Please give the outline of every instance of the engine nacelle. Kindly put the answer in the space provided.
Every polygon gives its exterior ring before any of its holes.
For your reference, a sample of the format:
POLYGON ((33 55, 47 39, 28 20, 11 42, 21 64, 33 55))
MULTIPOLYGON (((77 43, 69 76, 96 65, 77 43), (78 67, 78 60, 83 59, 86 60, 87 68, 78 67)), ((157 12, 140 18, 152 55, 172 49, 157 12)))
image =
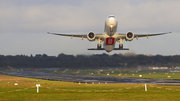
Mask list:
POLYGON ((134 38, 134 34, 132 32, 128 32, 126 35, 126 40, 128 41, 132 41, 134 38))
POLYGON ((87 35, 87 39, 90 41, 95 41, 95 38, 96 36, 94 32, 89 32, 87 35))

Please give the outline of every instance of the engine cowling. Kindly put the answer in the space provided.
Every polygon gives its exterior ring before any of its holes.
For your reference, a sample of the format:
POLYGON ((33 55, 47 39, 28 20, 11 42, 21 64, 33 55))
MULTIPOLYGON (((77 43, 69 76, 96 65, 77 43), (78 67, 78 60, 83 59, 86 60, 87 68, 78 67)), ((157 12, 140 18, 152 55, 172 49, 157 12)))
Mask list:
POLYGON ((87 39, 90 41, 95 41, 95 38, 96 36, 94 32, 89 32, 87 35, 87 39))
POLYGON ((128 32, 126 35, 126 40, 131 41, 134 39, 134 34, 132 32, 128 32))

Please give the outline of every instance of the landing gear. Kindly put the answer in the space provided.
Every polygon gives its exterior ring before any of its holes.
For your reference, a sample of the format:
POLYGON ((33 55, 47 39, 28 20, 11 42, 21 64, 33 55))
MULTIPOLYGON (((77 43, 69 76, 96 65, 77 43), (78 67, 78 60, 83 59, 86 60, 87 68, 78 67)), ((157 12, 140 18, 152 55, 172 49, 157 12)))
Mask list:
POLYGON ((101 48, 101 44, 97 44, 97 49, 100 50, 101 48))
POLYGON ((119 44, 119 49, 122 50, 123 50, 123 44, 119 44))

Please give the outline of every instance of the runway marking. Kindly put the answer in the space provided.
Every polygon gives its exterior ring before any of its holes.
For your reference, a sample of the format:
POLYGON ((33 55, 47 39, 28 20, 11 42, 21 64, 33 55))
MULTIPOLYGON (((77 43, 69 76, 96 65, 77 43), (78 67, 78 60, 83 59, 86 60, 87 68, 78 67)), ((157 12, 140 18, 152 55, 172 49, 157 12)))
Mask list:
POLYGON ((19 89, 15 91, 20 91, 20 89, 19 89))
POLYGON ((165 88, 165 89, 169 90, 173 90, 170 88, 165 88))
POLYGON ((141 85, 139 86, 130 87, 117 89, 105 90, 90 90, 92 91, 87 90, 81 91, 83 90, 74 90, 62 89, 54 88, 48 87, 44 87, 48 89, 58 90, 65 91, 78 92, 111 92, 123 90, 129 89, 127 90, 135 88, 142 86, 143 86, 145 85, 141 85))
POLYGON ((80 91, 78 92, 82 92, 84 91, 80 91))
POLYGON ((10 93, 20 91, 30 89, 28 88, 21 88, 23 89, 12 90, 12 91, 0 92, 0 94, 6 93, 10 93))
POLYGON ((12 91, 7 91, 10 92, 14 92, 12 91))
POLYGON ((151 85, 150 87, 162 89, 168 90, 179 91, 180 91, 180 89, 176 89, 168 88, 160 87, 156 87, 151 85))

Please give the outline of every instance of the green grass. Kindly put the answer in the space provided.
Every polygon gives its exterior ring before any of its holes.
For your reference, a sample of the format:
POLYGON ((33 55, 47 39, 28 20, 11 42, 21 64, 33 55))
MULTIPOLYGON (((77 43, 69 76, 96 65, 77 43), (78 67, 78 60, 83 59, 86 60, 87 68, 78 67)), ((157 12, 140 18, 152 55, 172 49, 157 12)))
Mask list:
MULTIPOLYGON (((167 73, 169 74, 161 73, 154 73, 150 74, 148 73, 123 73, 121 74, 123 75, 119 76, 120 73, 110 73, 109 76, 124 77, 131 77, 142 78, 146 78, 161 79, 180 79, 180 73, 167 73), (142 77, 139 77, 139 75, 142 75, 142 77), (169 75, 170 77, 171 78, 168 77, 169 75)), ((107 74, 105 73, 101 73, 103 74, 95 74, 93 75, 98 75, 107 76, 107 74)))
MULTIPOLYGON (((130 71, 121 71, 115 70, 114 73, 111 73, 112 69, 111 71, 109 70, 105 70, 107 71, 100 72, 100 74, 98 74, 98 71, 88 70, 82 70, 76 75, 94 75, 107 76, 123 77, 134 77, 138 78, 140 77, 138 76, 141 75, 143 76, 141 77, 140 78, 146 78, 161 79, 180 79, 180 72, 176 72, 176 73, 171 72, 167 73, 167 71, 157 70, 148 70, 138 71, 138 73, 130 71), (122 73, 122 75, 120 76, 118 75, 120 74, 122 73), (170 77, 170 78, 168 77, 169 75, 170 77), (145 72, 147 73, 144 73, 145 72), (150 74, 151 73, 153 74, 150 74), (107 75, 108 74, 110 75, 107 75)), ((72 74, 76 72, 78 71, 67 71, 64 73, 61 72, 63 71, 59 71, 55 73, 58 74, 72 74)))
POLYGON ((180 88, 180 86, 168 86, 148 85, 148 90, 146 93, 144 90, 144 85, 142 84, 81 84, 69 82, 51 81, 36 79, 27 78, 10 76, 4 75, 0 75, 0 101, 30 101, 50 101, 69 100, 71 101, 76 100, 90 101, 94 100, 107 101, 117 101, 122 100, 120 101, 127 100, 142 101, 147 100, 152 101, 156 100, 157 101, 180 100, 180 91, 175 90, 180 88), (37 84, 41 84, 40 91, 38 94, 36 91, 36 87, 33 87, 37 84), (18 85, 16 86, 14 85, 17 81, 18 85), (173 90, 169 90, 165 88, 170 88, 173 90), (157 87, 161 87, 162 88, 157 88, 157 87), (153 86, 155 87, 150 87, 153 86))

